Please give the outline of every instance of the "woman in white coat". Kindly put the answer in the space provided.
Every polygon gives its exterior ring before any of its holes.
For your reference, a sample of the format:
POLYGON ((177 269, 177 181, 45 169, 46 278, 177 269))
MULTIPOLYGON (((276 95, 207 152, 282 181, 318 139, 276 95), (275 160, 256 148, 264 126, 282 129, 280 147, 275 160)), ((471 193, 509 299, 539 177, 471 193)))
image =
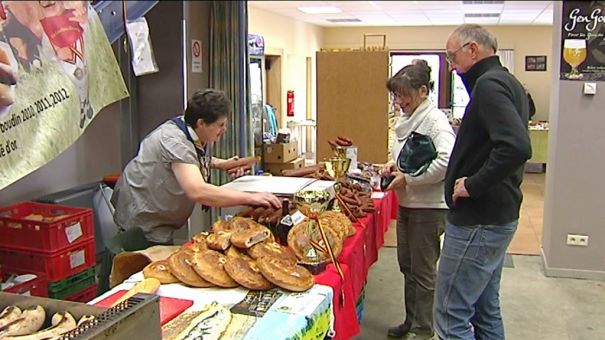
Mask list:
POLYGON ((395 126, 396 136, 392 150, 392 160, 388 162, 382 170, 383 175, 393 174, 394 178, 386 190, 394 190, 397 194, 399 203, 397 225, 397 248, 400 271, 404 274, 405 318, 403 323, 390 328, 387 335, 409 339, 429 339, 433 337, 433 306, 436 270, 436 263, 440 254, 440 236, 443 231, 447 208, 444 198, 443 181, 455 139, 454 133, 445 114, 434 106, 428 98, 433 83, 430 79, 430 67, 422 60, 418 60, 413 64, 406 66, 387 81, 387 87, 402 112, 395 126), (407 138, 413 131, 430 136, 436 148, 438 155, 423 173, 413 176, 399 172, 395 166, 398 155, 407 138))

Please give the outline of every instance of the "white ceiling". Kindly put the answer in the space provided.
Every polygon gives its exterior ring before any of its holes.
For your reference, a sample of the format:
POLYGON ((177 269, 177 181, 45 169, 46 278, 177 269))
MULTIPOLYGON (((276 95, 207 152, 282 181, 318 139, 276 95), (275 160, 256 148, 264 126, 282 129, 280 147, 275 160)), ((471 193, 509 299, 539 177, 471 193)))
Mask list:
POLYGON ((258 8, 309 23, 324 27, 345 26, 393 26, 456 25, 467 23, 475 23, 485 25, 552 25, 553 17, 553 1, 248 1, 249 6, 258 8), (336 14, 306 14, 297 9, 304 6, 330 6, 337 7, 343 11, 336 14), (357 19, 361 22, 331 22, 326 19, 357 19), (485 14, 491 15, 495 17, 476 17, 485 14))

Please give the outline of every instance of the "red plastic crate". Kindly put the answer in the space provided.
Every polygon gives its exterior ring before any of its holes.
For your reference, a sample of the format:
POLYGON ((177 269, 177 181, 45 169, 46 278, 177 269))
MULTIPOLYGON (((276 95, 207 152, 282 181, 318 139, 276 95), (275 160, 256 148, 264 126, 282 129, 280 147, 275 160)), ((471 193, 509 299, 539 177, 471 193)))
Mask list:
POLYGON ((37 277, 34 279, 14 286, 6 289, 5 288, 4 292, 23 295, 29 296, 48 297, 48 282, 46 278, 45 274, 26 270, 17 269, 13 269, 6 267, 3 270, 2 281, 6 280, 13 274, 21 275, 22 274, 35 274, 37 277))
POLYGON ((65 298, 66 301, 69 301, 86 303, 92 300, 97 297, 98 285, 96 284, 91 286, 73 294, 65 298))
POLYGON ((64 250, 52 254, 48 254, 4 248, 0 248, 0 264, 9 267, 38 272, 44 272, 48 281, 52 282, 61 280, 80 272, 95 265, 95 246, 94 239, 90 239, 76 244, 64 250))
POLYGON ((66 206, 54 204, 49 204, 27 201, 18 204, 0 209, 0 247, 33 251, 37 252, 52 253, 63 250, 80 241, 94 237, 94 229, 93 214, 91 209, 66 206), (34 218, 45 219, 47 220, 38 220, 34 218))

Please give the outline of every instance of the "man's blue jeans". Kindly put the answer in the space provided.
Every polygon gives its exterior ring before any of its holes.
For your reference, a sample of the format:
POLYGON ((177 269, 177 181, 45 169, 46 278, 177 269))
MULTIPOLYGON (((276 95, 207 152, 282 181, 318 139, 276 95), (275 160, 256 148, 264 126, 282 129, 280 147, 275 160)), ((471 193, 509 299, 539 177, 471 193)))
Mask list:
POLYGON ((445 238, 437 275, 436 294, 434 303, 435 307, 435 329, 440 339, 484 339, 495 340, 504 339, 504 329, 500 310, 499 293, 501 274, 506 250, 516 230, 518 220, 505 225, 491 225, 457 226, 450 223, 446 224, 445 238))

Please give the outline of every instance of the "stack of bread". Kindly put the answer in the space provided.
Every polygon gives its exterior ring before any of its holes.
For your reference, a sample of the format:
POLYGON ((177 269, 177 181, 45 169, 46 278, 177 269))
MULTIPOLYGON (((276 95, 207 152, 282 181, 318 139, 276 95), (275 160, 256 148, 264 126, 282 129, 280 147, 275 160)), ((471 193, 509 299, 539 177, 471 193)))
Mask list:
POLYGON ((221 287, 230 288, 240 286, 253 290, 267 290, 277 286, 290 291, 305 291, 313 286, 313 276, 308 270, 301 266, 297 265, 297 259, 289 250, 276 243, 269 229, 249 218, 235 217, 229 221, 220 220, 214 223, 210 233, 201 233, 193 237, 191 247, 181 249, 172 254, 167 260, 154 262, 148 265, 143 271, 145 278, 156 278, 163 284, 180 282, 193 287, 221 287))
MULTIPOLYGON (((288 245, 294 252, 299 260, 304 263, 309 263, 309 253, 315 253, 319 257, 318 261, 331 261, 330 257, 316 222, 310 219, 306 219, 292 228, 288 234, 288 245)), ((336 258, 342 250, 345 239, 355 234, 355 229, 352 225, 351 221, 343 214, 335 211, 326 211, 319 214, 317 217, 323 228, 333 253, 336 258)))

